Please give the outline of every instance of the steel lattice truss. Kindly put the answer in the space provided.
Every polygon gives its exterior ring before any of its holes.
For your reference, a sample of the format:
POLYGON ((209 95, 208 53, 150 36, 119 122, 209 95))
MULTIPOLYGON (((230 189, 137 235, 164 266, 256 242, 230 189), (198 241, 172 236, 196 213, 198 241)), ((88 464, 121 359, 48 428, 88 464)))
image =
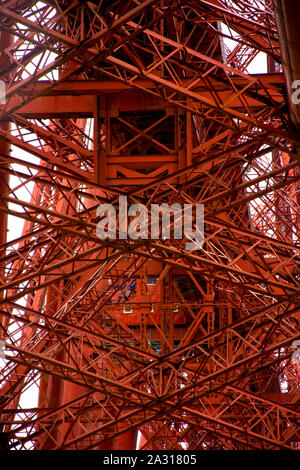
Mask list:
POLYGON ((134 448, 137 429, 142 435, 140 449, 292 449, 300 442, 299 366, 291 361, 294 340, 299 340, 300 276, 299 136, 290 117, 279 42, 272 3, 266 0, 131 0, 117 1, 41 0, 5 0, 0 7, 0 77, 6 84, 6 103, 1 105, 0 166, 2 243, 0 247, 0 292, 1 338, 6 348, 6 359, 1 366, 1 441, 7 449, 101 449, 134 448), (128 203, 205 204, 205 241, 202 250, 186 251, 184 240, 100 240, 96 235, 98 205, 104 201, 117 205, 119 195, 127 195, 128 203), (262 52, 277 68, 275 73, 249 74, 249 67, 262 52), (22 396, 35 385, 39 388, 38 406, 22 406, 22 396), (5 223, 7 213, 15 228, 23 226, 20 237, 11 228, 6 240, 5 223), (287 384, 287 394, 279 386, 283 379, 287 384))

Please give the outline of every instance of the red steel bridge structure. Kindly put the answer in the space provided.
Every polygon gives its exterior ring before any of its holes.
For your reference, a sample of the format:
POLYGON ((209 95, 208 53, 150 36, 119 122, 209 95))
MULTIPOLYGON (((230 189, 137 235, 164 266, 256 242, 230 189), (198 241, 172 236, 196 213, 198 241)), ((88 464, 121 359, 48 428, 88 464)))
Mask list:
POLYGON ((263 450, 300 449, 300 367, 297 354, 300 314, 300 112, 296 86, 300 76, 299 2, 295 0, 1 0, 0 11, 0 79, 6 90, 0 106, 0 341, 0 446, 2 450, 162 449, 167 450, 263 450), (118 206, 119 196, 127 196, 128 204, 142 203, 150 209, 151 204, 204 204, 205 221, 204 242, 200 250, 186 251, 184 239, 99 239, 96 234, 97 208, 102 202, 118 206))

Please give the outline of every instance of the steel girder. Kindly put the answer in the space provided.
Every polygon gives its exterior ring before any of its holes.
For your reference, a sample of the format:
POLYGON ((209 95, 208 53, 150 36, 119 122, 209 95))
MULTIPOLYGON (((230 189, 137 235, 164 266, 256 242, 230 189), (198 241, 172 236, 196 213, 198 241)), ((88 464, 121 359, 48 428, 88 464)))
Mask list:
POLYGON ((0 33, 3 46, 0 55, 0 78, 6 83, 6 101, 1 107, 0 147, 0 211, 2 227, 0 270, 0 336, 7 349, 1 367, 0 418, 3 448, 8 449, 201 449, 299 449, 299 366, 292 361, 293 343, 299 339, 300 261, 299 228, 299 136, 290 115, 274 8, 269 0, 189 0, 92 2, 44 0, 40 2, 9 0, 0 5, 0 33), (184 240, 100 240, 96 235, 98 204, 108 202, 117 206, 119 195, 134 203, 205 204, 205 238, 202 250, 188 252, 184 240), (260 54, 264 57, 277 73, 249 73, 249 68, 260 54), (11 233, 6 238, 7 216, 11 233))

